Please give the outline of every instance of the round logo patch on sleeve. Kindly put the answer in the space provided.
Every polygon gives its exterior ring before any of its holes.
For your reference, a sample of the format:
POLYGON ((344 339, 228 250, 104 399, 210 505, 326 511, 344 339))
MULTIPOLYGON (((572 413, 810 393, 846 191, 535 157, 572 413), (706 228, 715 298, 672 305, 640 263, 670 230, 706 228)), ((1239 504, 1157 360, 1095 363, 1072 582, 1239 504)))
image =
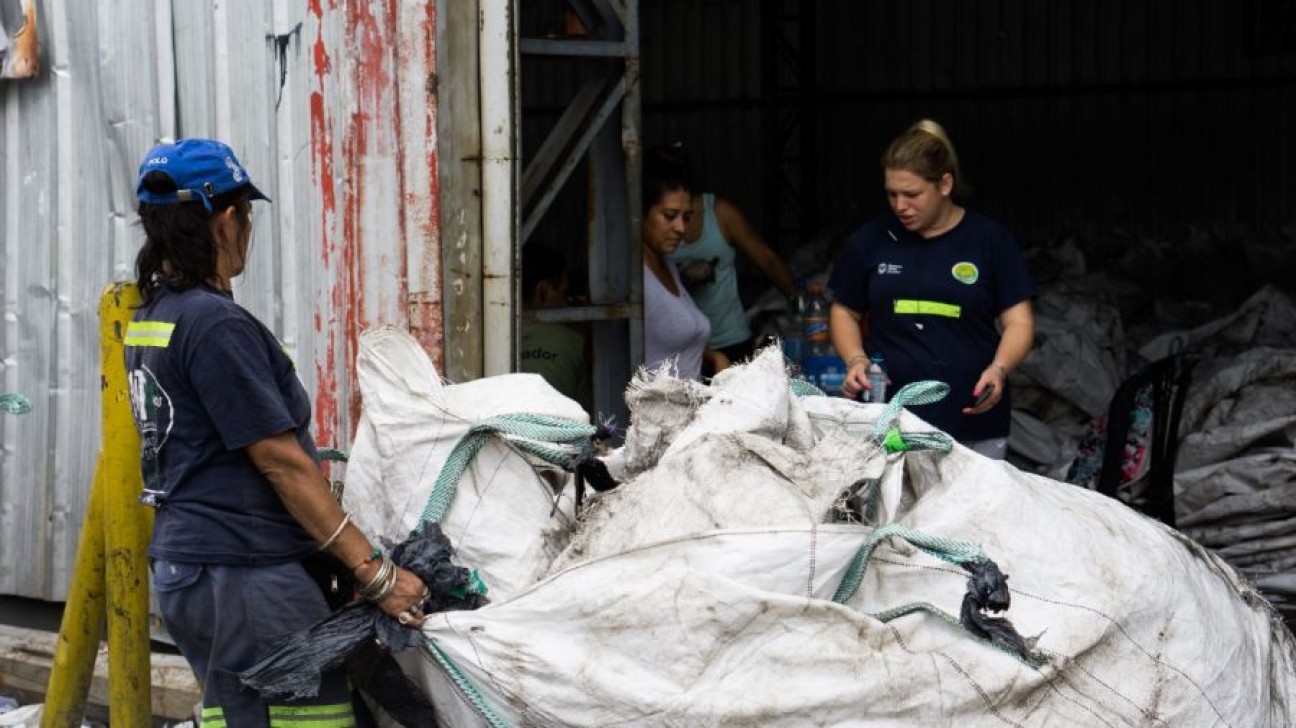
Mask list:
POLYGON ((956 263, 951 270, 952 276, 960 282, 968 285, 975 284, 979 278, 979 269, 974 263, 965 261, 956 263))

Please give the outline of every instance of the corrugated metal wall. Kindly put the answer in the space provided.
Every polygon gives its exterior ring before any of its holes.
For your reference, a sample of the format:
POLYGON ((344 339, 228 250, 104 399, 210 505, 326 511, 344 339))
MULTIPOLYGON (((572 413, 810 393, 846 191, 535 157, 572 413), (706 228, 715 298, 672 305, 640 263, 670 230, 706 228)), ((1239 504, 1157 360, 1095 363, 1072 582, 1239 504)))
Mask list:
POLYGON ((428 348, 440 354, 441 300, 435 140, 435 1, 224 0, 209 3, 46 0, 40 3, 43 72, 36 80, 0 83, 0 226, 4 256, 0 284, 0 391, 24 393, 36 407, 24 417, 0 415, 0 593, 51 599, 64 598, 99 441, 97 299, 107 281, 130 278, 141 235, 134 225, 133 177, 141 155, 158 137, 213 136, 229 140, 273 205, 258 208, 248 272, 235 282, 235 298, 270 326, 297 360, 301 377, 315 397, 317 438, 324 445, 346 448, 359 401, 352 378, 357 336, 364 327, 386 323, 412 326, 428 348))
POLYGON ((706 185, 733 197, 769 235, 771 212, 805 190, 805 229, 780 241, 785 249, 823 229, 848 227, 885 209, 876 161, 886 143, 912 121, 928 115, 947 125, 974 189, 973 205, 1002 219, 1023 238, 1047 237, 1062 227, 1081 223, 1171 226, 1192 220, 1277 225, 1296 218, 1296 151, 1287 132, 1296 120, 1296 5, 1287 0, 1244 0, 1235 4, 1197 0, 977 0, 916 0, 894 3, 813 0, 647 0, 642 4, 644 141, 683 139, 691 146, 706 185), (798 160, 790 168, 813 173, 771 199, 767 177, 783 163, 771 155, 762 108, 775 103, 806 130, 789 149, 798 160), (769 83, 766 65, 792 62, 805 74, 793 96, 769 83), (805 40, 797 58, 779 58, 767 38, 780 31, 805 40))

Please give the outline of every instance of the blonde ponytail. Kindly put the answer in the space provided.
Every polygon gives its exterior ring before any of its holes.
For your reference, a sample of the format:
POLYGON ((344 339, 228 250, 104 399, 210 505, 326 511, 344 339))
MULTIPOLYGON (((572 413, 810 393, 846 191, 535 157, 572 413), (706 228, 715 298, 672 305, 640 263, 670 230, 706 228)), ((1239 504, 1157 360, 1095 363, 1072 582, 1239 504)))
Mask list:
POLYGON ((882 170, 892 169, 905 170, 933 183, 938 183, 947 172, 953 177, 955 198, 961 198, 969 191, 963 180, 956 151, 945 130, 938 122, 930 119, 921 119, 913 124, 902 134, 892 141, 881 157, 882 170))

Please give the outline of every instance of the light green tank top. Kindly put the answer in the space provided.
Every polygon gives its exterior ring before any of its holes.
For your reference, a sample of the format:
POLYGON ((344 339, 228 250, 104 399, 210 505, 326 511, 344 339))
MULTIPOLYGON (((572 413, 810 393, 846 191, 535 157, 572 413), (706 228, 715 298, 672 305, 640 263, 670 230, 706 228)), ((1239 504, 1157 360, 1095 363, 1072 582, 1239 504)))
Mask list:
POLYGON ((735 264, 737 250, 724 238, 714 211, 715 194, 705 192, 702 196, 702 230, 698 241, 682 243, 670 257, 682 273, 690 261, 714 262, 714 280, 699 286, 689 286, 689 292, 698 308, 705 314, 711 325, 711 334, 707 345, 714 349, 746 342, 752 335, 740 298, 735 264))

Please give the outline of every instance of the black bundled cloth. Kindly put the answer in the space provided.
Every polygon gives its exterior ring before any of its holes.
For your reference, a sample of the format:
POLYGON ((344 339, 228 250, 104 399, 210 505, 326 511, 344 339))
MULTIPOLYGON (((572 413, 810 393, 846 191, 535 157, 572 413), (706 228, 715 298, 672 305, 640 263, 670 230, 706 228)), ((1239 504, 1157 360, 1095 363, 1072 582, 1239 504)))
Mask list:
POLYGON ((960 623, 972 634, 1003 646, 1033 665, 1033 659, 1026 641, 1007 619, 989 613, 1002 613, 1009 608, 1011 597, 1007 584, 1008 575, 1004 574, 993 561, 986 559, 983 563, 963 563, 963 568, 971 574, 961 608, 960 623))
MULTIPOLYGON (((354 600, 319 622, 278 642, 255 664, 238 676, 242 684, 275 701, 317 696, 322 674, 346 664, 354 684, 405 725, 430 725, 431 702, 419 687, 402 674, 389 652, 404 650, 421 643, 422 632, 404 627, 370 601, 354 600)), ((425 523, 411 533, 410 537, 391 550, 392 561, 422 578, 431 595, 422 605, 425 616, 439 611, 474 609, 483 603, 482 595, 470 587, 474 579, 469 569, 451 564, 452 547, 436 523, 425 523)))

